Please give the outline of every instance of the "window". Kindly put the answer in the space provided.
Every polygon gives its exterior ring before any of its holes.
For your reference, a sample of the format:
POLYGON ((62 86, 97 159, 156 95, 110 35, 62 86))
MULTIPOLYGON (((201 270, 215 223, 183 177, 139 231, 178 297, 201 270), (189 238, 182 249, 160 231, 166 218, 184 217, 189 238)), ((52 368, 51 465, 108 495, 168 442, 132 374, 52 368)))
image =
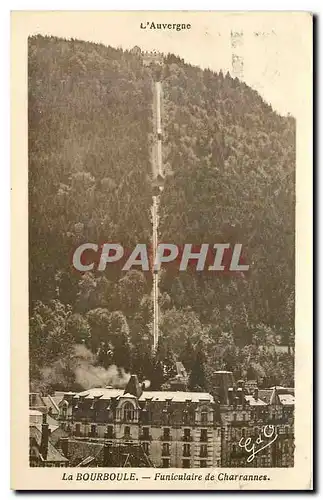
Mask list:
POLYGON ((190 421, 190 415, 188 411, 186 410, 184 410, 183 415, 183 421, 184 425, 189 425, 190 421))
POLYGON ((91 427, 91 431, 90 433, 92 437, 97 435, 97 428, 95 424, 92 424, 91 427))
POLYGON ((246 429, 244 428, 242 428, 241 433, 242 437, 245 437, 246 433, 246 429))
POLYGON ((201 429, 201 433, 200 440, 203 441, 207 441, 207 429, 201 429))
POLYGON ((190 444, 184 444, 183 447, 183 456, 187 457, 190 456, 190 444))
POLYGON ((124 421, 129 422, 133 421, 134 419, 134 408, 132 404, 128 402, 124 404, 123 409, 124 421))
POLYGON ((207 457, 207 445, 201 445, 200 448, 200 456, 203 457, 207 457))
POLYGON ((191 437, 191 433, 190 429, 184 429, 184 434, 183 438, 185 438, 182 440, 186 441, 185 440, 189 441, 191 437))
POLYGON ((204 409, 201 412, 201 423, 204 424, 208 422, 208 411, 204 409))
POLYGON ((164 458, 162 460, 162 467, 165 468, 169 468, 170 464, 170 459, 164 458))
POLYGON ((170 429, 168 428, 164 428, 163 431, 163 439, 166 440, 170 440, 170 429))
POLYGON ((182 463, 182 467, 185 468, 190 468, 190 460, 188 459, 183 459, 182 463))
POLYGON ((170 416, 166 409, 164 409, 162 413, 162 423, 165 425, 169 425, 170 423, 170 416))
POLYGON ((108 439, 112 439, 113 437, 113 426, 109 425, 108 427, 107 425, 107 432, 106 436, 108 439))
POLYGON ((288 434, 288 430, 289 430, 287 425, 286 427, 285 425, 285 434, 288 434))
POLYGON ((128 438, 130 438, 130 428, 129 426, 125 426, 124 431, 124 436, 128 438))
POLYGON ((221 437, 221 431, 220 427, 217 431, 217 436, 220 437, 221 437))
POLYGON ((142 408, 141 414, 141 418, 142 422, 147 424, 148 422, 149 424, 149 415, 148 411, 144 408, 143 410, 142 408))
POLYGON ((149 443, 145 442, 146 443, 142 443, 142 446, 141 444, 143 450, 146 455, 150 454, 149 453, 149 443))
POLYGON ((166 456, 170 455, 170 450, 169 443, 163 443, 162 450, 162 455, 166 456))
POLYGON ((81 432, 81 427, 80 423, 77 423, 75 426, 75 434, 76 436, 80 436, 81 432))
POLYGON ((202 468, 206 468, 207 466, 207 461, 205 460, 201 460, 200 463, 200 467, 202 468))
POLYGON ((233 413, 233 420, 236 421, 237 419, 237 414, 235 413, 233 413))
POLYGON ((142 439, 145 440, 149 440, 149 428, 147 427, 143 427, 143 434, 142 439))

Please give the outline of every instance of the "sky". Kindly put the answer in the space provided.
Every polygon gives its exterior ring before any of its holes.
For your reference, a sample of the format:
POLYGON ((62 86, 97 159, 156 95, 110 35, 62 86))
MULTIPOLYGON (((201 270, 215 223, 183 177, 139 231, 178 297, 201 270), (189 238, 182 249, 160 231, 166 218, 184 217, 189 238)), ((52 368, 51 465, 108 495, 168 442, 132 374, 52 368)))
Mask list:
POLYGON ((191 64, 217 71, 230 72, 233 76, 238 76, 253 88, 257 90, 266 102, 270 103, 277 112, 285 115, 289 113, 296 117, 301 115, 302 107, 306 104, 302 84, 302 75, 311 71, 311 60, 304 55, 308 52, 309 36, 308 23, 312 22, 308 14, 284 12, 276 13, 265 12, 259 13, 192 12, 184 11, 163 12, 159 11, 142 12, 88 11, 36 11, 24 13, 25 19, 24 27, 26 34, 32 35, 37 33, 97 42, 107 45, 129 49, 136 45, 145 50, 156 50, 166 53, 171 52, 181 57, 191 64), (191 30, 171 31, 143 30, 139 25, 148 21, 158 23, 191 23, 191 30), (232 54, 237 55, 243 62, 243 74, 234 74, 232 63, 232 54), (233 46, 233 40, 240 40, 239 46, 233 46))

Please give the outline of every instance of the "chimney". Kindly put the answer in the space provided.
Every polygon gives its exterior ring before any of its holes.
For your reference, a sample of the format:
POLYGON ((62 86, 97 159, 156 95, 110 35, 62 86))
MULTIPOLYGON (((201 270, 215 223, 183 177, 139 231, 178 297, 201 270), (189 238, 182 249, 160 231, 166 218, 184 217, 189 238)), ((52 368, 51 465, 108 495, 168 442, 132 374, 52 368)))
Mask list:
POLYGON ((104 444, 103 455, 103 465, 104 467, 113 466, 113 450, 112 446, 108 444, 104 444))
POLYGON ((131 375, 130 379, 124 391, 124 394, 128 393, 133 395, 137 397, 138 399, 142 394, 143 390, 139 383, 137 375, 131 375))
POLYGON ((49 433, 49 426, 47 422, 47 414, 43 412, 42 419, 42 426, 41 435, 40 452, 41 454, 45 461, 47 458, 48 451, 49 433))
POLYGON ((254 398, 257 402, 258 398, 258 388, 255 388, 254 393, 254 398))
POLYGON ((60 440, 60 447, 63 453, 66 458, 69 458, 69 442, 68 437, 62 437, 60 440))
POLYGON ((239 405, 243 405, 244 401, 244 391, 242 387, 238 387, 237 391, 237 395, 239 403, 239 405))
POLYGON ((232 405, 234 402, 234 392, 233 387, 229 387, 227 390, 227 404, 232 405))

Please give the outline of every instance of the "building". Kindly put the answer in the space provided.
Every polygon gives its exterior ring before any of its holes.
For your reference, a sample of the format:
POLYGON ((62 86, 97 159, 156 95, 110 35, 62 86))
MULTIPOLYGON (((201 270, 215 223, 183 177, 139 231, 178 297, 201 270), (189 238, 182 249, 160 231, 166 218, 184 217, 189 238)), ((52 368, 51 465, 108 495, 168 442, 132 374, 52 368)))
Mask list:
POLYGON ((237 385, 233 384, 232 374, 228 372, 218 372, 218 387, 217 392, 220 403, 220 411, 222 426, 222 432, 221 463, 223 467, 294 467, 294 388, 273 387, 269 389, 259 389, 255 387, 252 393, 247 393, 244 381, 238 381, 237 385), (250 454, 242 446, 249 437, 253 444, 260 437, 262 441, 260 448, 275 438, 274 442, 261 450, 249 461, 250 454), (268 429, 272 429, 273 434, 272 438, 265 438, 268 429))
POLYGON ((60 404, 60 416, 61 424, 74 439, 102 440, 114 447, 126 445, 135 449, 139 445, 148 461, 156 467, 208 467, 221 466, 221 425, 216 416, 214 399, 209 393, 177 391, 146 391, 139 385, 137 377, 132 375, 125 390, 106 388, 91 389, 77 394, 68 392, 60 404))
POLYGON ((68 460, 61 451, 54 446, 50 438, 50 431, 46 413, 41 414, 42 422, 41 427, 39 426, 37 417, 40 416, 35 414, 30 416, 31 420, 29 430, 29 462, 31 467, 66 467, 68 464, 68 460), (36 418, 36 422, 32 421, 36 418))
POLYGON ((39 393, 34 392, 29 394, 29 408, 31 409, 40 411, 42 413, 46 412, 55 419, 58 416, 59 412, 58 404, 61 400, 64 394, 60 392, 55 392, 54 395, 50 395, 44 396, 39 393))
POLYGON ((159 52, 155 50, 151 51, 142 51, 141 54, 142 59, 145 66, 149 66, 149 65, 153 64, 161 66, 163 65, 163 55, 159 52))
MULTIPOLYGON (((215 385, 213 393, 187 391, 187 374, 182 364, 178 363, 176 376, 165 384, 165 390, 149 391, 140 385, 136 376, 132 375, 124 390, 110 387, 90 389, 79 393, 71 392, 62 393, 62 400, 58 403, 59 413, 57 421, 48 415, 49 442, 67 459, 72 467, 92 466, 121 467, 175 467, 179 468, 224 467, 292 467, 294 463, 294 389, 277 386, 266 389, 258 389, 256 381, 242 381, 234 382, 232 372, 218 370, 214 375, 215 385), (246 442, 251 443, 248 450, 244 446, 246 442), (252 453, 252 445, 257 453, 252 453)), ((40 434, 43 428, 42 413, 38 410, 31 410, 31 424, 40 434)))
POLYGON ((70 467, 154 467, 153 463, 148 458, 139 442, 135 443, 128 443, 124 442, 118 443, 100 439, 63 438, 59 444, 65 456, 68 458, 70 467))

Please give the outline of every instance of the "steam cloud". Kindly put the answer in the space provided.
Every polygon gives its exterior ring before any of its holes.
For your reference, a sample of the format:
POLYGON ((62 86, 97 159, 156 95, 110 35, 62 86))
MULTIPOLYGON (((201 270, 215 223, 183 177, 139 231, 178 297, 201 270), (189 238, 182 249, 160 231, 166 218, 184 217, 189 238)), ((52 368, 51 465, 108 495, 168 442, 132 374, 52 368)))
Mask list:
POLYGON ((75 353, 77 357, 77 365, 74 370, 76 381, 79 384, 85 389, 89 389, 95 387, 103 387, 109 385, 115 388, 125 388, 130 378, 130 374, 126 373, 123 369, 111 364, 107 370, 100 366, 94 366, 95 356, 87 349, 81 345, 77 345, 75 348, 75 353))
POLYGON ((83 345, 75 344, 73 356, 68 360, 63 358, 57 361, 50 367, 44 368, 41 372, 42 378, 39 389, 44 389, 52 385, 60 385, 69 388, 71 381, 68 372, 73 373, 75 378, 75 382, 86 390, 95 387, 104 387, 109 385, 115 388, 125 388, 130 378, 130 374, 125 372, 123 368, 112 365, 106 369, 101 366, 96 366, 96 356, 83 345))

